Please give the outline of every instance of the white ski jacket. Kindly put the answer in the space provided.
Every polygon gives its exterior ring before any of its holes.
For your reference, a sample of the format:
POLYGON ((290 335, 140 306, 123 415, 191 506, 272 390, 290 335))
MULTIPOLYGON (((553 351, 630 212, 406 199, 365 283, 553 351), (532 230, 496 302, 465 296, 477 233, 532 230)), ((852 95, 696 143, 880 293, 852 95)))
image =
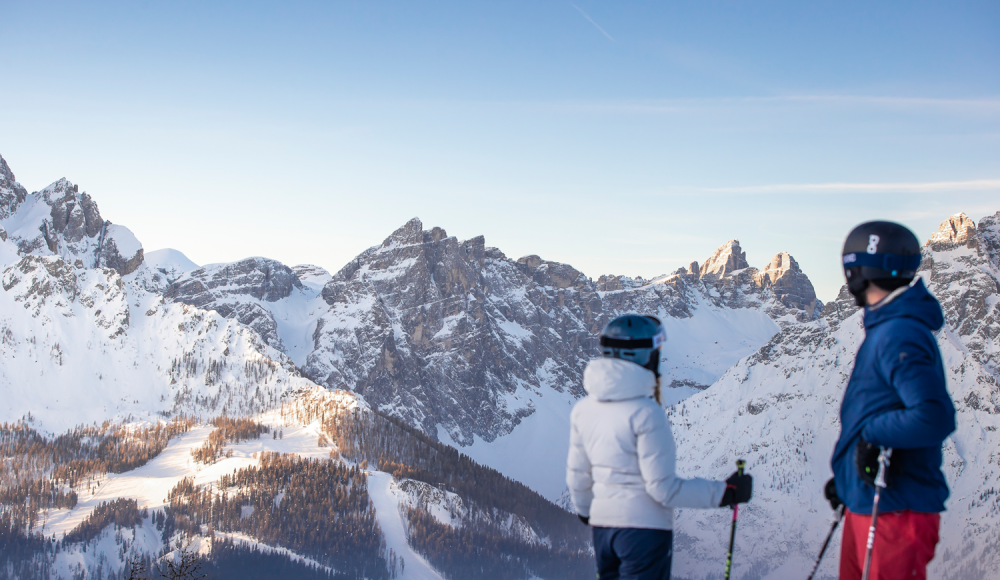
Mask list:
POLYGON ((590 362, 584 371, 584 386, 588 396, 576 403, 571 414, 570 448, 567 463, 567 483, 575 509, 581 516, 589 517, 591 526, 672 530, 674 507, 701 508, 717 508, 725 491, 725 483, 701 479, 682 479, 675 475, 676 449, 669 422, 663 409, 652 398, 656 379, 653 372, 631 362, 619 359, 601 358, 590 362))

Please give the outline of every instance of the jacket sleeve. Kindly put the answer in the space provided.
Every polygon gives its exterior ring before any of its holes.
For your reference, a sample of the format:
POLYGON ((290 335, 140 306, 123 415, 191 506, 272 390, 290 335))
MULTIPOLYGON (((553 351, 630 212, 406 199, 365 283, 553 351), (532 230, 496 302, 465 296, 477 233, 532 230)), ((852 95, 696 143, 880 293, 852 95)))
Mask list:
POLYGON ((879 355, 877 372, 895 389, 905 408, 887 412, 871 419, 862 431, 862 438, 875 445, 902 449, 939 446, 956 429, 955 410, 946 386, 945 377, 933 339, 923 333, 902 333, 900 339, 885 343, 879 355))
POLYGON ((725 483, 698 478, 688 479, 678 478, 675 472, 676 456, 676 447, 668 419, 660 407, 655 404, 644 409, 633 418, 633 429, 637 437, 637 450, 640 470, 648 494, 656 501, 666 507, 707 508, 719 507, 725 488, 725 483))
POLYGON ((576 412, 571 415, 570 443, 567 461, 566 481, 574 507, 579 515, 589 517, 591 504, 593 500, 593 482, 591 464, 576 424, 576 412))

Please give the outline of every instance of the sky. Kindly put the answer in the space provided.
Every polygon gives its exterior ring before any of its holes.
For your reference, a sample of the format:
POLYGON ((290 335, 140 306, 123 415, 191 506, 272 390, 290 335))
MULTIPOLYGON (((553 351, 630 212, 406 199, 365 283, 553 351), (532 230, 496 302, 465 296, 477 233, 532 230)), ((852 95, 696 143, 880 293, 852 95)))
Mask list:
POLYGON ((174 247, 201 265, 263 255, 290 264, 313 263, 335 272, 361 251, 380 242, 413 216, 462 239, 480 235, 511 258, 532 254, 571 264, 592 278, 607 274, 653 277, 704 259, 728 239, 739 239, 751 266, 763 267, 781 250, 794 256, 826 302, 843 284, 838 254, 850 228, 869 219, 900 220, 925 240, 947 216, 963 211, 976 220, 1000 210, 1000 2, 744 2, 618 2, 545 0, 492 2, 64 2, 1 0, 0 49, 4 82, 0 95, 0 153, 29 192, 65 176, 95 197, 105 218, 131 228, 147 250, 174 247))

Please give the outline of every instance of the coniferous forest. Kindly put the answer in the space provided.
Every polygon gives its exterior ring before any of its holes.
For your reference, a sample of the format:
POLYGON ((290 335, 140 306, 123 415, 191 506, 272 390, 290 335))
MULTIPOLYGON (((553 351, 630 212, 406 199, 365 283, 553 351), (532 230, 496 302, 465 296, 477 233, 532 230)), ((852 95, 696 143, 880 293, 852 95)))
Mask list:
MULTIPOLYGON (((80 523, 61 537, 40 535, 35 529, 51 510, 73 510, 82 494, 92 495, 111 474, 128 472, 149 462, 164 450, 172 439, 202 422, 190 417, 141 428, 111 424, 82 426, 54 438, 35 431, 27 422, 0 425, 0 452, 4 458, 0 498, 0 578, 51 578, 54 558, 67 550, 95 551, 101 542, 114 541, 124 568, 102 555, 96 565, 74 569, 74 578, 270 578, 287 575, 305 578, 392 579, 405 570, 406 560, 387 545, 368 488, 368 473, 372 468, 392 475, 405 499, 399 508, 409 545, 448 579, 480 576, 489 580, 513 580, 537 577, 570 578, 592 574, 588 529, 573 516, 519 483, 396 420, 363 407, 345 406, 342 400, 319 391, 283 405, 278 414, 284 425, 313 425, 319 433, 316 445, 330 449, 324 459, 264 451, 253 455, 252 464, 225 473, 206 485, 186 476, 168 492, 164 506, 150 509, 127 497, 98 503, 80 523), (154 533, 160 547, 156 553, 135 552, 140 530, 154 533), (443 506, 444 502, 450 515, 445 521, 435 516, 443 506)), ((283 437, 283 430, 250 418, 216 417, 204 442, 190 450, 190 464, 208 467, 232 455, 232 446, 270 434, 274 440, 283 437)))

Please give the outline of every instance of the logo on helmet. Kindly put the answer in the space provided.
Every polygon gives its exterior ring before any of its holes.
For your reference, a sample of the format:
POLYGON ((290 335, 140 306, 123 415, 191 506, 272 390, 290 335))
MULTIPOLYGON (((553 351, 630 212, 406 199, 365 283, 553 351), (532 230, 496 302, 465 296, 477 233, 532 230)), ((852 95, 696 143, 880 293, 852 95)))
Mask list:
POLYGON ((877 235, 873 234, 869 236, 869 244, 866 250, 868 254, 877 254, 877 246, 881 238, 877 235))

